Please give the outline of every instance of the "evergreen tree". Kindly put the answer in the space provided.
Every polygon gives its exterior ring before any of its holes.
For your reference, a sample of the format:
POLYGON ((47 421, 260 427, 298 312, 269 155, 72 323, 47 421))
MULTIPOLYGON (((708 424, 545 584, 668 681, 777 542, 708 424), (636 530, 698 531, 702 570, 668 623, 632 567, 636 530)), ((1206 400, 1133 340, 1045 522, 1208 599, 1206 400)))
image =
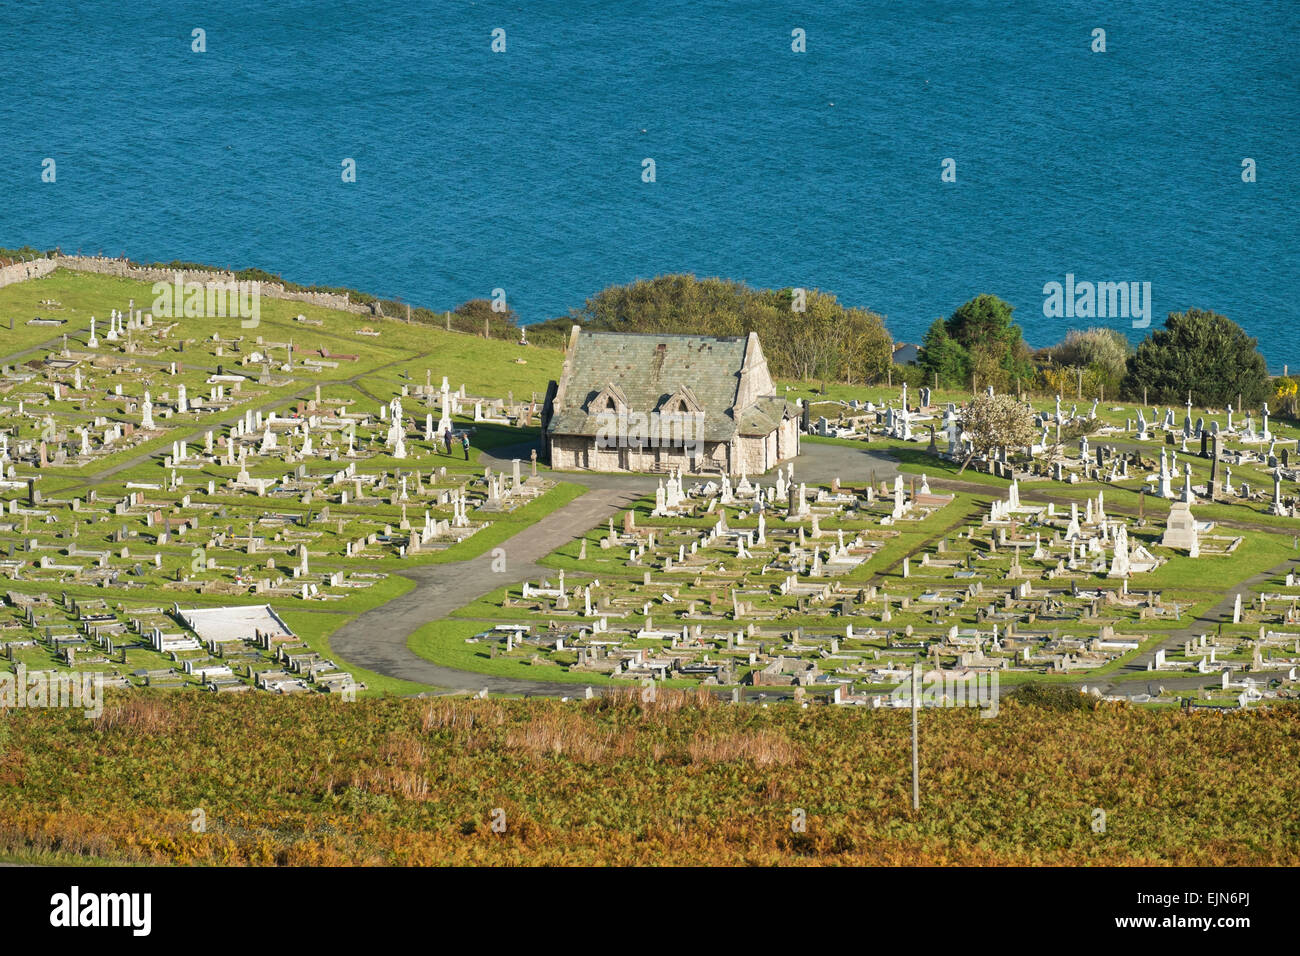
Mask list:
POLYGON ((970 356, 966 349, 949 334, 946 321, 942 318, 936 318, 922 340, 918 364, 925 370, 927 383, 937 381, 940 386, 960 387, 968 384, 970 372, 970 356))
POLYGON ((1183 313, 1170 313, 1163 329, 1158 329, 1140 343, 1136 351, 1128 360, 1123 389, 1130 398, 1141 399, 1145 390, 1148 402, 1183 403, 1189 394, 1196 405, 1220 408, 1240 402, 1248 408, 1258 407, 1271 396, 1265 359, 1257 350, 1258 342, 1233 321, 1212 311, 1190 309, 1183 313))
POLYGON ((992 385, 1000 391, 1031 382, 1035 374, 1028 347, 1024 341, 1021 329, 1012 319, 1013 306, 991 294, 981 294, 958 308, 946 322, 947 334, 968 353, 968 371, 973 373, 978 386, 992 385))

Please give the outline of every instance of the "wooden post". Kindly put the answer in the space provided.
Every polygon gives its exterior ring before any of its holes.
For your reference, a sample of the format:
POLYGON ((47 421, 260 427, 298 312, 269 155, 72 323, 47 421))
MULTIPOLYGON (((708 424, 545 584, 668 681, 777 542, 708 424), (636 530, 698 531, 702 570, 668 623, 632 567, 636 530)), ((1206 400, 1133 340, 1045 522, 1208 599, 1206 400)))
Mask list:
POLYGON ((919 810, 919 746, 918 723, 920 676, 920 662, 914 662, 912 676, 912 810, 919 810))

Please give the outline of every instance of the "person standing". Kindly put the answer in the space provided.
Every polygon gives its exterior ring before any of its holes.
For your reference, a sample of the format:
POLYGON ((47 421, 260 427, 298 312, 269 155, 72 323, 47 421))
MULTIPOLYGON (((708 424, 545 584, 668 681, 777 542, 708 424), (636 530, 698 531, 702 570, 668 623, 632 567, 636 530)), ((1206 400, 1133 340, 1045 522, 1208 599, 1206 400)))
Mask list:
POLYGON ((445 453, 449 456, 453 455, 452 449, 453 435, 451 429, 447 428, 444 433, 445 453))
POLYGON ((463 434, 461 440, 465 461, 468 461, 469 455, 470 442, 467 434, 463 434))

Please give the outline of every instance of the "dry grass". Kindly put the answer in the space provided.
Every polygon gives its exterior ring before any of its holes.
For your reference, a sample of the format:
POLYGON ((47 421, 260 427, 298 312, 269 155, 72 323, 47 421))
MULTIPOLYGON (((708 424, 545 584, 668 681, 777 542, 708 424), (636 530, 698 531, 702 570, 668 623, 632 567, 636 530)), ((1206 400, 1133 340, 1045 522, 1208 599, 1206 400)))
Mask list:
POLYGON ((430 701, 423 706, 420 716, 421 731, 426 734, 434 731, 446 729, 468 729, 473 727, 476 719, 473 709, 458 701, 439 701, 430 701))
POLYGON ((737 761, 748 761, 759 767, 791 765, 797 761, 798 753, 794 745, 783 735, 769 731, 743 732, 724 734, 712 734, 701 731, 696 733, 687 748, 693 763, 711 763, 737 761))
POLYGON ((832 864, 1277 865, 1300 861, 1294 798, 1300 778, 1300 714, 1293 709, 1209 717, 1117 708, 1062 713, 1007 701, 997 721, 956 709, 927 712, 922 763, 923 809, 910 810, 909 715, 828 708, 710 706, 693 695, 661 690, 651 702, 634 689, 610 702, 379 699, 351 704, 261 696, 113 695, 98 725, 72 712, 15 710, 0 725, 0 851, 56 863, 60 854, 126 862, 232 865, 445 864, 540 865, 832 864), (207 833, 191 833, 189 814, 195 806, 207 810, 207 833), (1107 811, 1108 831, 1096 835, 1089 824, 1094 807, 1107 811), (496 808, 504 809, 509 828, 500 833, 491 826, 496 808), (806 815, 806 830, 791 829, 794 810, 806 815))
POLYGON ((613 734, 599 729, 581 715, 565 710, 551 710, 534 716, 521 726, 509 729, 505 738, 505 746, 510 749, 521 750, 536 756, 550 755, 567 757, 581 763, 593 763, 601 760, 607 754, 613 734))
POLYGON ((351 777, 351 785, 371 793, 395 796, 418 801, 431 799, 430 786, 427 776, 428 758, 425 746, 419 739, 407 735, 394 733, 389 735, 379 749, 378 756, 383 762, 380 766, 367 766, 353 773, 351 777))
POLYGON ((102 732, 120 732, 143 735, 152 735, 161 733, 169 728, 168 716, 170 709, 168 705, 160 696, 131 696, 105 707, 104 711, 94 719, 95 730, 102 732))
POLYGON ((691 690, 682 690, 667 688, 641 688, 619 687, 610 690, 600 697, 587 702, 586 707, 594 713, 613 710, 637 711, 646 716, 674 714, 686 710, 707 711, 717 706, 717 702, 709 691, 703 687, 691 690))

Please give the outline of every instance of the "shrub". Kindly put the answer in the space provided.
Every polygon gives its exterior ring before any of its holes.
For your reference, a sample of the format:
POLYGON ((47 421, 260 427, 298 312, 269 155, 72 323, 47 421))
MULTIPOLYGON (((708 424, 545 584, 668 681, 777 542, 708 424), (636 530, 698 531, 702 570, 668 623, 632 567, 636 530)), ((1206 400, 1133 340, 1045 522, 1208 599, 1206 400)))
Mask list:
POLYGON ((1222 408, 1229 404, 1258 407, 1271 393, 1264 357, 1257 350, 1258 342, 1235 323, 1223 316, 1206 310, 1191 309, 1184 313, 1170 313, 1164 326, 1143 341, 1128 360, 1123 389, 1130 398, 1159 403, 1181 403, 1191 394, 1193 402, 1201 406, 1222 408))
POLYGON ((805 290, 803 311, 794 311, 793 289, 754 289, 742 283, 716 278, 699 279, 692 275, 666 275, 604 289, 568 316, 530 327, 530 337, 560 332, 566 335, 574 323, 593 330, 725 336, 732 337, 758 333, 772 376, 807 381, 830 380, 849 384, 882 380, 892 365, 893 343, 881 317, 865 309, 844 307, 833 295, 812 289, 805 290))
POLYGON ((1014 699, 1020 703, 1058 712, 1079 711, 1087 711, 1096 709, 1096 701, 1074 688, 1038 682, 1029 682, 1015 692, 1014 699))

